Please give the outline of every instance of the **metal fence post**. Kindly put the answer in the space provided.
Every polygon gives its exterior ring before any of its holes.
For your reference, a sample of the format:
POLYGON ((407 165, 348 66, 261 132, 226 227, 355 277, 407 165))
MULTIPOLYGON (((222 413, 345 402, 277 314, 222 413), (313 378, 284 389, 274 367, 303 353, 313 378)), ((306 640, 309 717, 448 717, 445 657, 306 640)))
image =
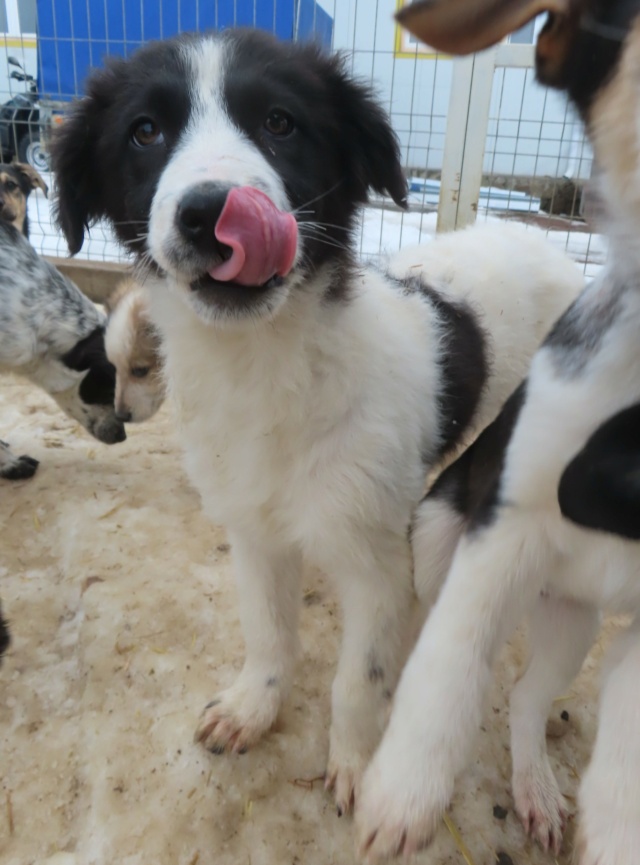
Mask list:
POLYGON ((455 61, 449 104, 442 172, 437 227, 438 232, 454 230, 472 224, 476 218, 480 189, 496 58, 496 50, 492 49, 481 54, 455 61))

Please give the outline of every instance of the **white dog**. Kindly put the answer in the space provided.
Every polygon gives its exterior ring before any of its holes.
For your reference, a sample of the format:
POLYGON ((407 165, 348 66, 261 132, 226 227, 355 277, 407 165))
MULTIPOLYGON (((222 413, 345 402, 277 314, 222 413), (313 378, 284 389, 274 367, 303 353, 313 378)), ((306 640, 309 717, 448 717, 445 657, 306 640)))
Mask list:
POLYGON ((526 611, 532 611, 532 660, 510 699, 515 804, 525 826, 546 848, 558 852, 567 808, 546 756, 545 725, 553 698, 566 691, 595 639, 601 610, 630 613, 636 619, 611 652, 606 668, 595 751, 579 788, 580 826, 577 848, 579 865, 635 865, 640 856, 640 546, 624 538, 638 537, 638 404, 640 400, 640 261, 637 238, 640 221, 640 9, 639 3, 560 0, 547 3, 463 0, 459 2, 421 3, 403 13, 415 32, 440 50, 478 50, 547 8, 552 12, 537 44, 538 74, 542 81, 566 89, 587 122, 599 170, 599 188, 609 216, 610 260, 605 270, 560 319, 533 360, 529 378, 509 399, 498 418, 438 481, 418 512, 413 536, 418 581, 433 592, 447 579, 401 679, 387 732, 365 776, 356 814, 360 852, 372 862, 429 844, 452 797, 455 779, 469 760, 496 652, 526 611), (581 524, 613 533, 586 531, 581 524))
POLYGON ((406 191, 393 131, 367 87, 348 77, 340 58, 324 56, 315 46, 281 43, 261 32, 228 30, 218 35, 192 36, 146 46, 128 61, 115 61, 89 79, 87 93, 61 127, 52 149, 59 188, 58 214, 73 252, 81 247, 84 227, 92 218, 109 217, 121 239, 147 263, 152 312, 164 346, 169 393, 177 406, 188 471, 212 520, 226 525, 231 539, 247 657, 237 681, 206 706, 196 737, 213 751, 246 749, 271 727, 292 684, 298 649, 297 625, 302 557, 334 577, 342 598, 345 634, 335 682, 327 785, 333 788, 339 813, 350 809, 362 771, 379 737, 404 656, 404 642, 414 597, 408 528, 429 469, 476 425, 486 423, 521 376, 545 331, 583 282, 574 265, 536 235, 502 225, 436 241, 393 265, 395 276, 356 264, 352 240, 355 218, 371 187, 403 203, 406 191))

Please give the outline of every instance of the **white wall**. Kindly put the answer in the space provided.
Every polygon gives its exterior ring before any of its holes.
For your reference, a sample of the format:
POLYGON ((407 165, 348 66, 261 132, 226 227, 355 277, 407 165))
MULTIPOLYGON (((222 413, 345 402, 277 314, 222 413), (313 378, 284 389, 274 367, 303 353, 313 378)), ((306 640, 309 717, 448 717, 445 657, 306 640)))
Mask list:
MULTIPOLYGON (((393 14, 397 5, 394 0, 320 0, 321 4, 334 18, 334 47, 351 53, 354 71, 373 81, 391 114, 392 120, 400 139, 406 164, 414 168, 437 169, 441 167, 453 60, 415 55, 409 58, 396 56, 396 30, 393 14)), ((583 138, 581 125, 569 111, 565 97, 541 87, 535 82, 533 70, 499 69, 495 74, 484 168, 487 173, 560 177, 568 170, 575 175, 588 177, 590 172, 590 152, 582 146, 583 138)))

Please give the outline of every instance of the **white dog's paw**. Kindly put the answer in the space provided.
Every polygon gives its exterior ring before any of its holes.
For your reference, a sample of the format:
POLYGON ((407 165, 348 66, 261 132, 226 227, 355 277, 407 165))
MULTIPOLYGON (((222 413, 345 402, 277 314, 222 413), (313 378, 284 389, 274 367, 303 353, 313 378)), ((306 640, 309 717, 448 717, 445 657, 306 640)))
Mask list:
POLYGON ((260 739, 275 723, 281 703, 282 694, 276 683, 269 678, 261 688, 244 682, 241 677, 233 686, 217 695, 204 709, 193 739, 212 752, 218 754, 228 751, 243 753, 260 739))
POLYGON ((412 761, 408 742, 402 755, 395 755, 383 745, 364 775, 360 795, 356 802, 356 839, 358 856, 366 862, 372 863, 401 855, 410 855, 429 845, 440 825, 452 793, 452 777, 448 777, 441 760, 422 759, 414 753, 412 761))
POLYGON ((355 748, 348 753, 344 753, 343 749, 337 749, 332 745, 325 778, 325 790, 332 793, 335 801, 338 816, 347 815, 352 811, 360 793, 360 787, 368 757, 359 753, 355 748))
POLYGON ((549 765, 545 762, 515 775, 513 779, 513 789, 516 811, 528 835, 537 840, 544 850, 559 855, 568 814, 568 805, 560 791, 557 782, 549 765))
POLYGON ((577 865, 636 865, 640 860, 640 791, 634 783, 624 795, 622 785, 616 786, 616 779, 610 775, 603 774, 602 787, 598 788, 594 780, 594 774, 590 768, 584 780, 580 794, 580 819, 575 848, 577 865))
POLYGON ((605 832, 601 821, 594 832, 594 827, 590 827, 587 820, 583 819, 579 828, 575 845, 577 865, 636 865, 640 856, 640 815, 636 814, 633 819, 623 821, 613 818, 605 832))

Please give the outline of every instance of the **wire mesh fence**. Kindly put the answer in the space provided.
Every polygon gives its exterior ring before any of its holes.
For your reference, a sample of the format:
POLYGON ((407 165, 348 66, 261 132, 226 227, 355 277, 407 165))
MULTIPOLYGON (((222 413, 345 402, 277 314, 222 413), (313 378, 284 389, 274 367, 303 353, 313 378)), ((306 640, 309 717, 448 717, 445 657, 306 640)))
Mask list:
MULTIPOLYGON (((443 172, 451 147, 451 118, 468 110, 475 84, 472 74, 468 86, 456 87, 456 62, 418 43, 394 24, 393 12, 404 0, 134 0, 0 0, 0 142, 3 160, 28 161, 41 171, 50 188, 56 183, 49 173, 46 146, 48 135, 72 99, 82 94, 86 73, 110 54, 129 55, 146 40, 167 37, 179 32, 240 25, 262 27, 285 39, 316 39, 328 49, 344 51, 354 73, 371 81, 388 111, 399 138, 410 188, 409 211, 401 212, 388 200, 377 198, 364 211, 358 240, 362 256, 375 257, 434 235, 445 196, 443 172)), ((592 275, 607 254, 601 239, 590 233, 584 220, 583 187, 591 173, 591 155, 578 119, 571 114, 563 97, 536 85, 533 67, 533 45, 539 25, 538 20, 510 38, 513 46, 530 46, 511 67, 509 58, 492 69, 486 118, 478 128, 468 127, 460 152, 474 157, 483 170, 476 189, 466 193, 479 219, 514 218, 542 227, 592 275)), ((30 197, 31 240, 39 251, 54 256, 66 256, 66 246, 53 224, 49 202, 39 192, 30 197)), ((106 226, 94 226, 79 256, 98 261, 127 261, 106 226)))

